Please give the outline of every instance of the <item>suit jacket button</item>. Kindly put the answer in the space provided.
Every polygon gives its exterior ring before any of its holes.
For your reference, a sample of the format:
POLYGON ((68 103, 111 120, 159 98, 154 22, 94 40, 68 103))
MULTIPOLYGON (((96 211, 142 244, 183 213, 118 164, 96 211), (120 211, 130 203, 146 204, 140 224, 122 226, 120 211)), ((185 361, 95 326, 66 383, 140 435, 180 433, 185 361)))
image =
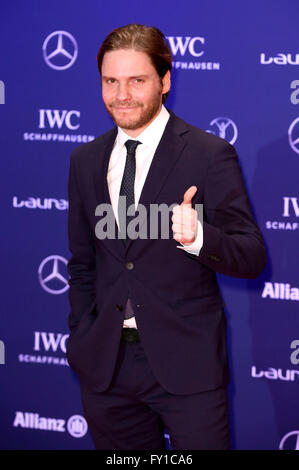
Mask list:
POLYGON ((126 267, 128 270, 132 270, 134 268, 134 264, 132 262, 128 262, 127 264, 126 262, 126 267))
POLYGON ((214 255, 210 255, 207 257, 213 261, 219 262, 220 260, 220 258, 218 256, 214 255))
POLYGON ((123 309, 122 305, 117 304, 116 307, 116 308, 118 311, 122 311, 123 309))

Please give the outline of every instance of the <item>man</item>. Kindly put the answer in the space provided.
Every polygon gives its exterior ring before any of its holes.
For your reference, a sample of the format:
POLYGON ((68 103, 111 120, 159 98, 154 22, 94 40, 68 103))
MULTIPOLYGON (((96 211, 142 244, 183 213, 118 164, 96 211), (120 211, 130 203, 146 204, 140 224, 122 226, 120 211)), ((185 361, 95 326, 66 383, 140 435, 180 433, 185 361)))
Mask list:
POLYGON ((227 396, 228 375, 224 305, 217 285, 216 272, 240 278, 256 278, 265 267, 265 251, 261 234, 252 215, 236 153, 233 147, 224 140, 187 124, 164 106, 170 87, 172 56, 162 33, 155 28, 133 24, 112 31, 104 41, 97 57, 105 107, 117 126, 93 141, 75 149, 71 156, 69 186, 69 239, 72 256, 69 262, 71 312, 69 318, 70 336, 67 348, 67 355, 70 365, 79 376, 84 413, 97 449, 163 449, 165 428, 169 433, 172 449, 228 449, 230 445, 227 396), (160 225, 157 237, 130 237, 128 221, 134 222, 134 207, 146 208, 147 215, 139 220, 139 229, 150 221, 153 204, 163 204, 173 208, 168 221, 171 236, 162 238, 160 225), (116 236, 99 237, 99 211, 103 204, 112 204, 116 236), (191 204, 203 204, 203 222, 191 204))

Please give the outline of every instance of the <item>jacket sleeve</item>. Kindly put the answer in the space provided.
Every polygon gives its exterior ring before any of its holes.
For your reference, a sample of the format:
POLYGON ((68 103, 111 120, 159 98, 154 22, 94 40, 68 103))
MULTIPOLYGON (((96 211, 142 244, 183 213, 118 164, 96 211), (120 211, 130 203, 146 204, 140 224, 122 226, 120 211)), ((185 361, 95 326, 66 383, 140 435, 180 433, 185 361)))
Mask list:
POLYGON ((200 262, 219 273, 239 278, 256 278, 262 271, 266 264, 266 253, 262 235, 253 216, 237 155, 233 146, 225 141, 210 158, 210 163, 207 173, 203 199, 203 211, 204 215, 203 228, 203 245, 198 257, 193 257, 200 262))
POLYGON ((91 309, 95 303, 95 258, 94 235, 88 222, 80 195, 80 188, 78 184, 76 168, 76 158, 77 154, 75 149, 71 155, 68 186, 69 209, 68 220, 68 228, 69 248, 72 255, 68 263, 68 271, 70 276, 69 283, 69 296, 71 309, 68 320, 70 330, 74 329, 78 324, 84 312, 91 309))

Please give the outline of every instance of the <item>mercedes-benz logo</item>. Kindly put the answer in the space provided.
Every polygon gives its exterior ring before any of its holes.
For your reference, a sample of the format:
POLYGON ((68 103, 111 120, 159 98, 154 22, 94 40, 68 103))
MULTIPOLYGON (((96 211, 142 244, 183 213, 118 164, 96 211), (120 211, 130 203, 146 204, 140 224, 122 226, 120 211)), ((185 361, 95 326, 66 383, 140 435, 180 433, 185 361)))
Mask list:
POLYGON ((286 434, 281 440, 279 446, 279 450, 299 450, 299 432, 297 429, 296 431, 292 431, 286 434), (288 445, 286 445, 286 441, 288 441, 288 445), (290 437, 293 436, 295 437, 290 437))
POLYGON ((289 143, 293 151, 299 154, 299 117, 292 122, 288 130, 288 133, 289 143), (297 128, 294 130, 295 126, 297 128), (294 135, 295 133, 296 135, 296 136, 294 135))
POLYGON ((216 134, 217 131, 218 136, 226 140, 232 145, 236 142, 238 134, 237 126, 236 125, 230 118, 224 117, 217 117, 210 122, 210 126, 217 126, 217 130, 216 132, 212 130, 208 130, 206 131, 215 134, 216 134))
POLYGON ((52 255, 43 260, 39 267, 38 272, 39 280, 41 285, 43 289, 49 293, 54 294, 61 294, 65 292, 69 287, 68 282, 67 271, 66 266, 68 262, 66 259, 61 256, 56 255, 52 255))
POLYGON ((56 70, 64 70, 72 66, 76 59, 78 54, 78 46, 76 41, 74 37, 69 33, 65 31, 56 31, 47 36, 42 46, 44 59, 48 66, 56 70))

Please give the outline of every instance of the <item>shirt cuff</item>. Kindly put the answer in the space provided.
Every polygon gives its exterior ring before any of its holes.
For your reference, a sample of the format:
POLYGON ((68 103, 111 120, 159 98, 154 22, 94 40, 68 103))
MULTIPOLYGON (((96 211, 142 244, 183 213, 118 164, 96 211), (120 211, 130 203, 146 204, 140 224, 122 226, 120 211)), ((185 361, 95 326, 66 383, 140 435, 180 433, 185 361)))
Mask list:
POLYGON ((198 219, 197 234, 196 238, 193 243, 189 245, 185 245, 181 243, 182 246, 178 246, 176 247, 182 249, 185 251, 191 254, 198 256, 203 245, 203 229, 202 225, 198 219))

